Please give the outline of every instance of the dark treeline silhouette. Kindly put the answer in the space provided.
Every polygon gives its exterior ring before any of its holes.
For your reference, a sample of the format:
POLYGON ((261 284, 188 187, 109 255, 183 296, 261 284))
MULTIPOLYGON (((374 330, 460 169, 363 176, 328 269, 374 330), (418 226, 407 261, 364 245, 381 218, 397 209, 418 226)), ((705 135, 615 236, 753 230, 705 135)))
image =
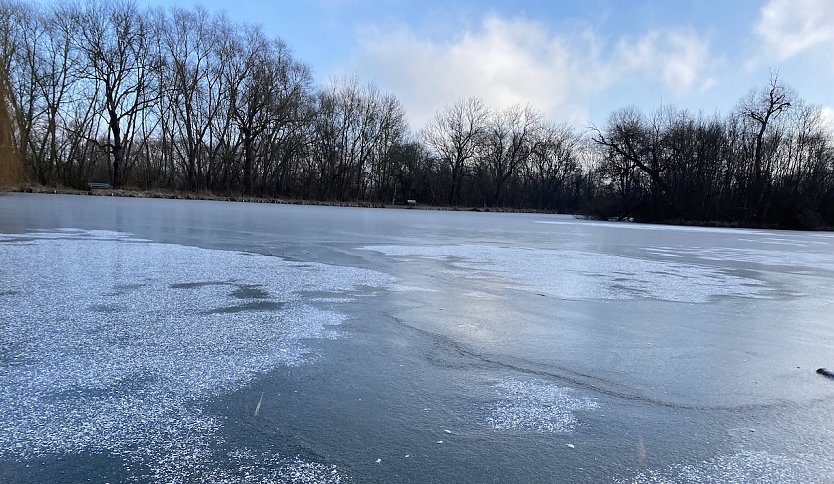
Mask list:
POLYGON ((591 138, 602 150, 602 178, 607 196, 602 198, 608 204, 598 208, 603 213, 614 213, 652 220, 726 221, 750 226, 773 225, 795 228, 810 228, 834 225, 834 148, 831 131, 818 107, 806 104, 772 74, 769 84, 743 98, 727 117, 694 115, 674 108, 663 108, 648 116, 633 107, 613 112, 604 128, 595 130, 591 138))
POLYGON ((818 107, 805 103, 774 74, 764 87, 750 91, 726 116, 695 114, 668 106, 648 114, 633 106, 615 111, 604 125, 584 132, 547 121, 542 113, 527 105, 496 111, 477 98, 462 99, 443 108, 421 131, 411 132, 401 102, 393 95, 346 77, 317 87, 307 65, 295 58, 284 41, 269 38, 258 27, 238 24, 203 9, 150 9, 119 1, 41 4, 0 0, 0 144, 14 146, 31 182, 84 189, 88 181, 109 181, 116 187, 319 200, 397 203, 413 198, 422 204, 555 210, 606 218, 727 223, 737 225, 814 228, 834 225, 834 138, 818 107))

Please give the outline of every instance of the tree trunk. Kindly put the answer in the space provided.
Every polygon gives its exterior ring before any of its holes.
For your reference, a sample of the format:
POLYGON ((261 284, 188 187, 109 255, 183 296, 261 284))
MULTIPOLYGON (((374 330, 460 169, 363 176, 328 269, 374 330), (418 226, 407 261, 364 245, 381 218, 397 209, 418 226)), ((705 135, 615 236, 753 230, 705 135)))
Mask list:
POLYGON ((13 120, 15 115, 11 112, 11 108, 8 97, 13 95, 8 82, 8 76, 6 75, 4 63, 0 61, 0 186, 7 186, 23 182, 23 173, 20 154, 17 143, 15 142, 13 120))
POLYGON ((250 130, 243 130, 244 156, 244 164, 243 168, 244 182, 244 194, 248 196, 252 196, 253 186, 252 173, 254 153, 252 147, 252 138, 250 130))
POLYGON ((111 110, 110 115, 110 128, 112 136, 112 155, 113 159, 112 166, 113 170, 112 177, 112 185, 115 189, 121 188, 122 181, 121 176, 121 167, 123 154, 123 150, 119 120, 115 112, 111 110))

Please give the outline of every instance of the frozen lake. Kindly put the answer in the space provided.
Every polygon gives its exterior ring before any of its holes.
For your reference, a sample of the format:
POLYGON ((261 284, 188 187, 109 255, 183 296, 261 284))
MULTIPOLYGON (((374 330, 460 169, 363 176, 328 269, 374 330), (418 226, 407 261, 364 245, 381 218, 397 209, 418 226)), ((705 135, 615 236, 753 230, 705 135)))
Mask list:
POLYGON ((567 216, 341 208, 71 196, 10 194, 0 197, 0 482, 742 482, 833 482, 834 381, 814 373, 817 367, 834 368, 834 234, 676 227, 579 221, 567 216))

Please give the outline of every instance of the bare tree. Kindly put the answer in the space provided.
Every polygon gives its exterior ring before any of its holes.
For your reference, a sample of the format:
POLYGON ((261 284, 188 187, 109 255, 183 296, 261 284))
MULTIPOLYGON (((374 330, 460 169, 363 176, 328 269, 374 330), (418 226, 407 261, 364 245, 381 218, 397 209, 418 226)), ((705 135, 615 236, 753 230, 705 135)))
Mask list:
POLYGON ((226 40, 219 37, 226 32, 221 23, 226 21, 223 17, 212 18, 202 7, 193 10, 171 9, 169 18, 165 18, 162 43, 166 59, 163 77, 169 86, 166 102, 171 111, 171 125, 165 128, 175 130, 177 142, 171 144, 185 168, 188 189, 195 190, 204 188, 206 180, 206 160, 210 150, 206 138, 209 130, 224 108, 224 98, 228 97, 228 88, 223 75, 222 50, 226 40))
POLYGON ((38 177, 45 182, 50 177, 53 170, 62 170, 64 182, 72 183, 71 170, 62 169, 66 163, 67 156, 58 156, 71 144, 71 138, 64 133, 67 105, 71 100, 73 88, 77 84, 75 75, 78 67, 78 60, 72 48, 74 31, 66 7, 55 5, 38 15, 38 20, 42 25, 41 41, 37 45, 35 73, 38 95, 42 101, 40 137, 34 138, 36 133, 32 133, 34 162, 38 169, 38 177))
MULTIPOLYGON (((606 130, 594 129, 593 141, 604 149, 612 173, 616 175, 626 201, 631 189, 640 187, 639 180, 636 187, 633 185, 635 170, 649 178, 651 192, 655 206, 674 202, 669 196, 669 188, 664 178, 668 165, 662 151, 663 138, 665 134, 662 127, 663 111, 657 112, 650 121, 637 109, 632 107, 615 111, 609 118, 606 130)), ((630 207, 628 211, 636 207, 630 207)))
POLYGON ((3 0, 0 3, 0 52, 3 56, 0 60, 0 187, 18 183, 23 179, 23 174, 20 151, 20 138, 16 137, 19 127, 19 122, 17 97, 14 92, 10 72, 12 64, 12 56, 16 48, 14 37, 12 21, 20 6, 11 2, 3 0))
POLYGON ((39 13, 32 5, 14 2, 6 2, 2 7, 4 21, 0 29, 5 64, 4 68, 9 82, 9 102, 15 123, 15 132, 17 140, 17 147, 23 160, 32 162, 33 142, 31 134, 42 105, 38 90, 37 77, 38 60, 37 52, 43 30, 38 18, 39 13))
POLYGON ((556 201, 554 199, 563 190, 569 177, 579 171, 579 166, 575 151, 580 141, 579 136, 567 125, 550 124, 543 127, 537 135, 537 140, 532 144, 529 168, 529 174, 533 179, 533 189, 536 193, 536 208, 542 209, 549 208, 555 208, 556 201))
POLYGON ((448 199, 449 204, 459 204, 462 179, 470 163, 475 160, 481 145, 489 116, 489 112, 480 98, 472 97, 446 106, 444 110, 438 112, 425 129, 420 132, 420 138, 434 153, 443 163, 447 164, 451 172, 451 182, 448 199))
POLYGON ((261 192, 266 192, 268 183, 276 187, 284 183, 278 179, 290 171, 294 157, 301 156, 306 141, 303 136, 303 126, 311 121, 313 116, 312 99, 312 76, 309 66, 297 60, 283 41, 274 42, 271 58, 272 76, 274 92, 269 109, 270 126, 268 134, 263 141, 261 161, 262 185, 261 192))
POLYGON ((378 194, 380 185, 384 185, 392 148, 403 139, 406 129, 404 112, 398 100, 392 96, 381 92, 372 84, 362 86, 356 79, 334 79, 317 96, 317 111, 314 123, 311 152, 320 174, 319 191, 327 198, 343 199, 350 196, 358 200, 368 198, 373 190, 378 194))
POLYGON ((544 116, 529 105, 524 107, 516 105, 505 110, 492 114, 484 137, 485 149, 483 156, 493 181, 494 189, 492 200, 494 205, 501 205, 502 190, 507 182, 517 174, 518 170, 528 162, 531 153, 535 148, 534 144, 540 140, 538 134, 543 128, 542 124, 544 116))
POLYGON ((248 29, 239 42, 228 82, 232 107, 232 114, 243 148, 243 177, 244 193, 251 195, 253 190, 257 149, 268 147, 278 134, 294 123, 301 122, 299 106, 307 95, 311 79, 309 68, 295 60, 286 44, 279 39, 268 40, 259 29, 248 29))
POLYGON ((122 183, 122 165, 127 142, 132 136, 137 114, 149 104, 158 100, 150 88, 152 81, 150 77, 160 59, 149 54, 149 27, 145 16, 139 12, 135 4, 125 1, 88 2, 83 8, 75 9, 71 15, 80 35, 75 39, 75 48, 84 54, 86 62, 82 71, 82 76, 100 86, 100 93, 103 97, 101 110, 108 127, 109 141, 103 145, 112 158, 112 185, 118 188, 122 183))
POLYGON ((778 73, 773 72, 768 85, 762 89, 752 90, 737 108, 738 113, 752 120, 754 137, 753 143, 752 176, 750 192, 752 206, 750 214, 753 220, 762 221, 765 215, 770 186, 770 165, 773 160, 770 155, 776 151, 776 145, 766 146, 766 135, 769 129, 773 127, 775 119, 782 113, 789 109, 794 101, 795 96, 792 90, 779 81, 778 73))
MULTIPOLYGON (((399 100, 391 94, 380 94, 373 104, 378 114, 375 141, 373 147, 371 174, 371 183, 375 196, 378 200, 387 199, 390 191, 396 191, 397 182, 396 178, 401 171, 404 160, 402 156, 403 152, 399 149, 405 142, 408 131, 405 111, 399 100)), ((391 193, 391 199, 396 200, 396 193, 391 193)))
POLYGON ((13 117, 11 113, 10 99, 12 96, 9 80, 4 63, 0 63, 0 186, 9 186, 21 182, 23 173, 21 163, 20 155, 14 135, 14 126, 13 117))

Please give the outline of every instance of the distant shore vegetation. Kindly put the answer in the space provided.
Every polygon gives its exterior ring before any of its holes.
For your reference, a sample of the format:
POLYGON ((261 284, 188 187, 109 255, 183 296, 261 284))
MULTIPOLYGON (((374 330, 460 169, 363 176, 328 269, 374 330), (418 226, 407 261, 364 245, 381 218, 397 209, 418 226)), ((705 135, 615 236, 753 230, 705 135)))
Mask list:
POLYGON ((317 86, 309 68, 281 39, 268 37, 261 29, 200 8, 143 8, 125 1, 43 3, 0 0, 0 181, 16 180, 46 186, 85 189, 88 182, 107 182, 115 188, 218 196, 275 198, 367 204, 393 204, 413 200, 424 205, 555 211, 605 218, 809 229, 834 227, 834 132, 819 107, 804 100, 775 73, 744 95, 724 115, 695 113, 669 105, 648 111, 632 106, 613 111, 602 125, 583 129, 550 121, 536 106, 520 105, 500 110, 473 96, 446 105, 424 126, 412 127, 397 96, 351 78, 340 78, 317 86))

